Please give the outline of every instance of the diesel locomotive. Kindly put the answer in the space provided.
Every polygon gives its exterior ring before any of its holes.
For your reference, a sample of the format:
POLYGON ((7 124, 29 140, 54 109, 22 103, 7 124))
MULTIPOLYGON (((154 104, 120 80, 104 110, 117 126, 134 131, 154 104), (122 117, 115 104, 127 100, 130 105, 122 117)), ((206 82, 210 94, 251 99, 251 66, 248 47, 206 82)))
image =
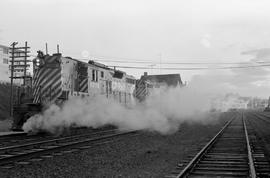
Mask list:
POLYGON ((51 55, 44 55, 40 50, 37 56, 33 61, 33 70, 32 89, 30 94, 28 93, 21 92, 18 103, 14 108, 14 120, 12 128, 14 130, 20 130, 23 124, 27 119, 35 114, 39 113, 51 104, 55 103, 59 105, 63 104, 65 101, 75 97, 94 97, 97 95, 101 95, 108 98, 113 99, 126 106, 134 105, 138 101, 142 101, 149 93, 148 88, 151 88, 150 84, 142 80, 136 80, 134 76, 129 75, 122 71, 110 68, 103 64, 91 60, 87 62, 85 62, 69 57, 64 57, 59 53, 51 55))

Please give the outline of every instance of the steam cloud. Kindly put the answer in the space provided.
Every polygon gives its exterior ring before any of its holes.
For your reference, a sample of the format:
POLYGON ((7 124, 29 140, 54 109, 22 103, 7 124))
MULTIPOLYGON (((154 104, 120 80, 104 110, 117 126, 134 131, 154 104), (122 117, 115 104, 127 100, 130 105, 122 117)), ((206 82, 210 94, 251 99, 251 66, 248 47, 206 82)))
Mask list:
POLYGON ((197 121, 205 119, 210 117, 206 113, 210 108, 210 97, 195 90, 188 86, 181 88, 164 88, 156 90, 142 103, 136 105, 130 108, 128 108, 111 99, 100 96, 94 98, 74 99, 67 101, 61 108, 56 105, 52 105, 41 114, 36 115, 30 118, 23 126, 23 130, 27 132, 32 131, 45 130, 54 133, 64 128, 67 128, 71 126, 76 127, 84 126, 96 128, 108 124, 114 125, 123 130, 139 130, 143 129, 153 131, 157 131, 164 134, 176 131, 181 123, 188 120, 197 121))

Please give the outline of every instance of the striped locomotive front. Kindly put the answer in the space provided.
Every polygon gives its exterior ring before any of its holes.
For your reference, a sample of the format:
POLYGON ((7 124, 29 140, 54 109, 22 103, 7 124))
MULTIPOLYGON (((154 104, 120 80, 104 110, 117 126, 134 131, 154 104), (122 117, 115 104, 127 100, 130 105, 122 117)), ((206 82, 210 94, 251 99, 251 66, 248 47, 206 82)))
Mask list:
POLYGON ((61 56, 57 55, 55 56, 44 56, 44 58, 40 58, 40 65, 42 62, 42 65, 38 66, 34 66, 33 86, 34 88, 34 103, 41 103, 54 102, 60 95, 61 97, 61 71, 60 60, 61 56))
POLYGON ((137 80, 136 83, 136 89, 135 94, 136 98, 140 101, 143 101, 147 95, 148 93, 146 85, 144 80, 137 80))
POLYGON ((81 62, 78 62, 77 65, 77 75, 78 77, 76 83, 78 84, 76 84, 77 86, 75 87, 75 91, 81 92, 88 93, 88 66, 81 62))
POLYGON ((86 78, 82 79, 80 79, 79 84, 79 91, 82 92, 87 93, 88 91, 88 79, 86 78))

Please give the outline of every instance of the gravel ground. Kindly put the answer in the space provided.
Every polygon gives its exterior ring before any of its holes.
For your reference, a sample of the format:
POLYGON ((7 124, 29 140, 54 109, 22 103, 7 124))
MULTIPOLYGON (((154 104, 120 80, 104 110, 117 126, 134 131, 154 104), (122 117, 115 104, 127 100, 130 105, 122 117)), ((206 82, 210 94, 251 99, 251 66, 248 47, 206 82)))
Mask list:
POLYGON ((180 127, 180 131, 169 135, 161 135, 157 133, 149 132, 141 132, 137 135, 132 137, 128 136, 121 137, 121 139, 112 143, 90 149, 83 150, 76 152, 50 158, 24 166, 18 165, 10 169, 0 169, 0 178, 8 177, 12 178, 17 177, 25 177, 29 178, 36 177, 68 177, 73 178, 80 177, 162 177, 169 174, 173 171, 178 163, 186 159, 192 152, 193 148, 196 148, 212 138, 216 134, 225 121, 223 120, 210 125, 198 124, 184 124, 180 127))
MULTIPOLYGON (((268 158, 268 159, 270 163, 270 129, 269 131, 270 124, 263 121, 259 119, 255 119, 253 115, 248 115, 247 117, 252 125, 253 129, 254 128, 257 133, 257 137, 261 142, 265 150, 265 153, 268 158)), ((270 120, 269 117, 268 119, 270 120)))

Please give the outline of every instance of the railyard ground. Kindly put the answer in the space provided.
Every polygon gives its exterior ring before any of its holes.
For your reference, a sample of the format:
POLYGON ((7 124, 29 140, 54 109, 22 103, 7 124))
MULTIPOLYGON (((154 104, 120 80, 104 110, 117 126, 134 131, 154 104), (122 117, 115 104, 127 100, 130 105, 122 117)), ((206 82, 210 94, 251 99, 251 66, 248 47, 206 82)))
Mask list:
POLYGON ((168 135, 164 135, 154 132, 144 131, 135 136, 123 136, 120 140, 104 145, 63 155, 45 159, 41 161, 32 163, 28 165, 17 165, 11 169, 1 169, 0 173, 0 177, 8 177, 12 178, 17 177, 25 177, 29 178, 34 177, 68 177, 72 178, 91 177, 162 177, 169 174, 176 168, 177 164, 182 163, 181 161, 188 160, 190 156, 197 152, 198 145, 203 145, 215 135, 225 122, 225 119, 216 119, 207 124, 199 123, 185 123, 180 126, 179 131, 168 135))

